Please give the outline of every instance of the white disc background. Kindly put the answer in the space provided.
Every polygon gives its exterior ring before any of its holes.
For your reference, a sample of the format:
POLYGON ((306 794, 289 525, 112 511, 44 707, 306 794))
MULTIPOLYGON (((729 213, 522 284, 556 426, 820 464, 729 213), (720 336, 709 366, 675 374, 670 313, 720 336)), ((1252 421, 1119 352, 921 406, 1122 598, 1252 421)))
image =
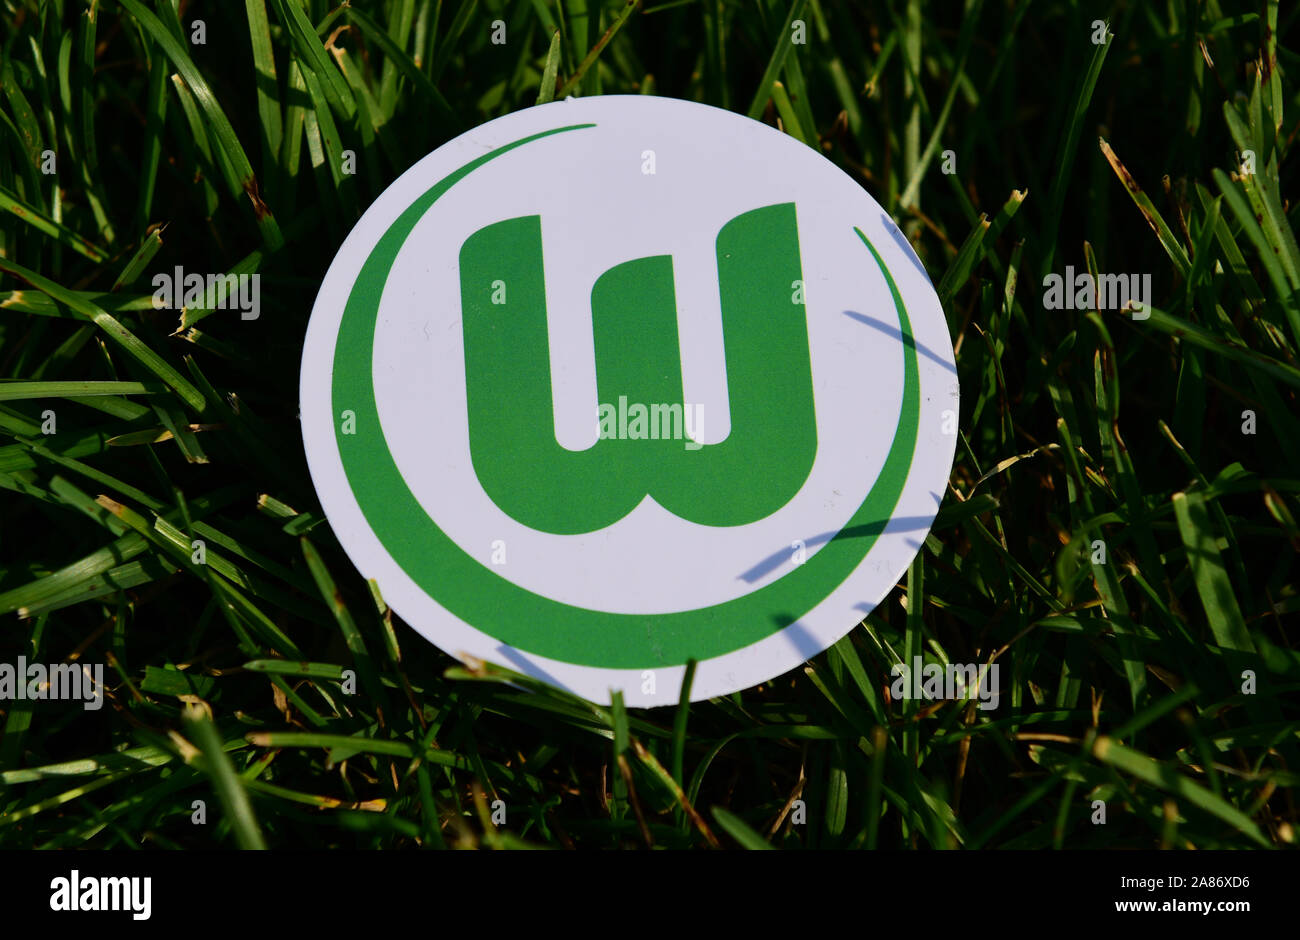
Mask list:
POLYGON ((346 239, 321 285, 306 336, 301 377, 301 420, 311 476, 331 526, 363 576, 376 579, 386 601, 420 633, 452 655, 466 653, 536 676, 603 704, 617 688, 631 706, 677 702, 683 667, 654 668, 654 693, 644 693, 645 670, 577 666, 510 647, 446 611, 398 566, 362 516, 338 455, 331 391, 335 344, 347 297, 368 254, 402 211, 444 177, 480 155, 532 134, 579 122, 597 125, 532 141, 481 166, 439 198, 411 232, 393 265, 380 302, 374 342, 374 389, 383 432, 402 476, 425 512, 467 553, 498 575, 543 597, 580 607, 621 613, 657 614, 712 606, 758 590, 792 572, 798 539, 812 558, 852 516, 877 478, 898 422, 903 386, 902 343, 889 286, 853 229, 860 228, 881 255, 906 305, 918 357, 921 418, 909 476, 890 521, 853 573, 798 621, 749 646, 699 663, 692 688, 693 701, 745 688, 798 666, 852 629, 898 581, 926 536, 948 482, 956 435, 943 433, 944 411, 959 409, 951 340, 937 297, 923 268, 885 212, 855 181, 809 147, 757 121, 696 103, 643 96, 606 96, 562 101, 511 114, 463 134, 415 164, 376 200, 346 239), (602 272, 621 262, 652 255, 672 255, 685 403, 702 415, 702 443, 726 439, 729 417, 715 250, 718 229, 742 212, 786 201, 796 205, 817 424, 818 452, 806 485, 784 508, 748 526, 712 527, 681 520, 646 497, 632 513, 593 534, 555 535, 524 527, 499 510, 479 485, 469 457, 458 254, 466 237, 495 221, 536 213, 541 219, 556 438, 572 451, 597 444, 597 394, 590 303, 591 286, 602 272), (507 563, 491 564, 496 543, 505 544, 507 563))

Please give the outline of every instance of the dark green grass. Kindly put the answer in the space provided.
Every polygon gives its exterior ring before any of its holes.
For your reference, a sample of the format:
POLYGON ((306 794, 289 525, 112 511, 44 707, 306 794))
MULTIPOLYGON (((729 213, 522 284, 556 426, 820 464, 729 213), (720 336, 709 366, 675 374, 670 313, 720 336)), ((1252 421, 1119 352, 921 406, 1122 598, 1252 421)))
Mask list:
POLYGON ((0 34, 0 660, 107 662, 111 694, 100 713, 51 702, 0 703, 0 846, 330 846, 1277 847, 1295 843, 1300 695, 1295 557, 1300 544, 1300 257, 1294 237, 1299 7, 1291 4, 983 2, 715 0, 645 3, 390 0, 334 9, 320 0, 103 0, 1 0, 0 34), (806 666, 755 689, 681 709, 597 708, 490 670, 458 666, 390 615, 340 552, 309 487, 295 411, 301 342, 318 281, 357 215, 404 169, 449 137, 480 122, 563 94, 642 93, 691 98, 778 124, 854 175, 901 222, 940 289, 957 351, 963 398, 956 466, 939 519, 905 581, 850 635, 806 666), (1005 696, 997 710, 888 700, 889 665, 912 658, 1000 663, 1005 696), (1152 316, 1044 310, 1042 276, 1065 267, 1153 275, 1152 316), (151 275, 173 269, 261 273, 263 315, 150 309, 151 275), (1108 43, 1091 42, 1098 17, 1109 21, 1108 43), (207 801, 207 824, 192 824, 193 801, 207 801), (356 152, 356 175, 341 172, 342 151, 356 152), (794 21, 806 23, 806 45, 790 43, 794 21), (206 45, 190 42, 195 19, 205 21, 206 45), (493 20, 505 21, 507 43, 492 44, 493 20), (1257 171, 1237 179, 1247 149, 1257 171))

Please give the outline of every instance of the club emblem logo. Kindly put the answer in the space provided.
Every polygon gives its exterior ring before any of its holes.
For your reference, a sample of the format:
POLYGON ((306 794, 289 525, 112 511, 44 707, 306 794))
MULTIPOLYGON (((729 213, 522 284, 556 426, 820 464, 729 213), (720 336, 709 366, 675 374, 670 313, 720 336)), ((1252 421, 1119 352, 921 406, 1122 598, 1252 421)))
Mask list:
POLYGON ((301 415, 311 473, 330 523, 349 556, 407 622, 446 651, 491 660, 602 702, 617 688, 631 705, 674 704, 687 660, 699 662, 691 698, 722 694, 762 682, 816 654, 855 626, 897 581, 924 540, 945 489, 953 454, 957 388, 951 341, 934 289, 901 234, 863 189, 821 155, 770 127, 706 106, 668 99, 611 96, 554 103, 497 119, 441 147, 402 176, 371 207, 345 242, 320 288, 303 354, 301 415))

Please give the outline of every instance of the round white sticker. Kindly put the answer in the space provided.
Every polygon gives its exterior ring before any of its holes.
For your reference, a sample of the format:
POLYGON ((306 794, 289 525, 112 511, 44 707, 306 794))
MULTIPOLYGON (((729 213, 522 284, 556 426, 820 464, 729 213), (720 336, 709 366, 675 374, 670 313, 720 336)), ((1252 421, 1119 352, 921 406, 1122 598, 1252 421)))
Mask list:
POLYGON ((692 700, 734 692, 779 675, 825 649, 858 624, 898 581, 926 537, 947 485, 954 452, 958 391, 952 344, 937 296, 922 266, 891 219, 859 185, 816 151, 764 124, 701 104, 643 95, 559 101, 496 119, 449 142, 408 170, 371 206, 343 244, 321 285, 306 337, 301 379, 301 417, 310 472, 328 519, 348 555, 403 619, 446 652, 495 662, 604 704, 619 689, 629 705, 675 704, 688 660, 697 661, 692 700))

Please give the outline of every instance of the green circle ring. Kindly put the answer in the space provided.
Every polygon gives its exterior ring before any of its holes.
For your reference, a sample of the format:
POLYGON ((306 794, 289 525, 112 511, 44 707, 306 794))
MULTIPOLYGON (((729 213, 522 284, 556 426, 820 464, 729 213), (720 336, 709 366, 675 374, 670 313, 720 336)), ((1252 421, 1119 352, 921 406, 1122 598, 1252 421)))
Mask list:
POLYGON ((468 624, 524 652, 577 665, 626 669, 675 666, 730 653, 780 631, 816 606, 850 575, 869 551, 894 510, 909 475, 919 423, 919 381, 917 356, 908 316, 897 287, 876 250, 859 228, 854 230, 876 261, 891 291, 903 339, 904 391, 899 421, 881 473, 848 523, 819 551, 787 576, 747 595, 709 607, 663 614, 626 614, 585 609, 546 598, 510 582, 468 554, 428 516, 400 474, 384 436, 375 400, 372 371, 374 335, 381 296, 392 266, 407 237, 429 208, 455 184, 494 158, 539 139, 597 125, 577 124, 531 135, 482 155, 443 178, 401 213, 368 255, 347 300, 335 344, 332 396, 336 441, 349 485, 366 520, 390 556, 416 584, 445 609, 468 624), (341 409, 354 411, 356 434, 341 434, 336 421, 341 409))

